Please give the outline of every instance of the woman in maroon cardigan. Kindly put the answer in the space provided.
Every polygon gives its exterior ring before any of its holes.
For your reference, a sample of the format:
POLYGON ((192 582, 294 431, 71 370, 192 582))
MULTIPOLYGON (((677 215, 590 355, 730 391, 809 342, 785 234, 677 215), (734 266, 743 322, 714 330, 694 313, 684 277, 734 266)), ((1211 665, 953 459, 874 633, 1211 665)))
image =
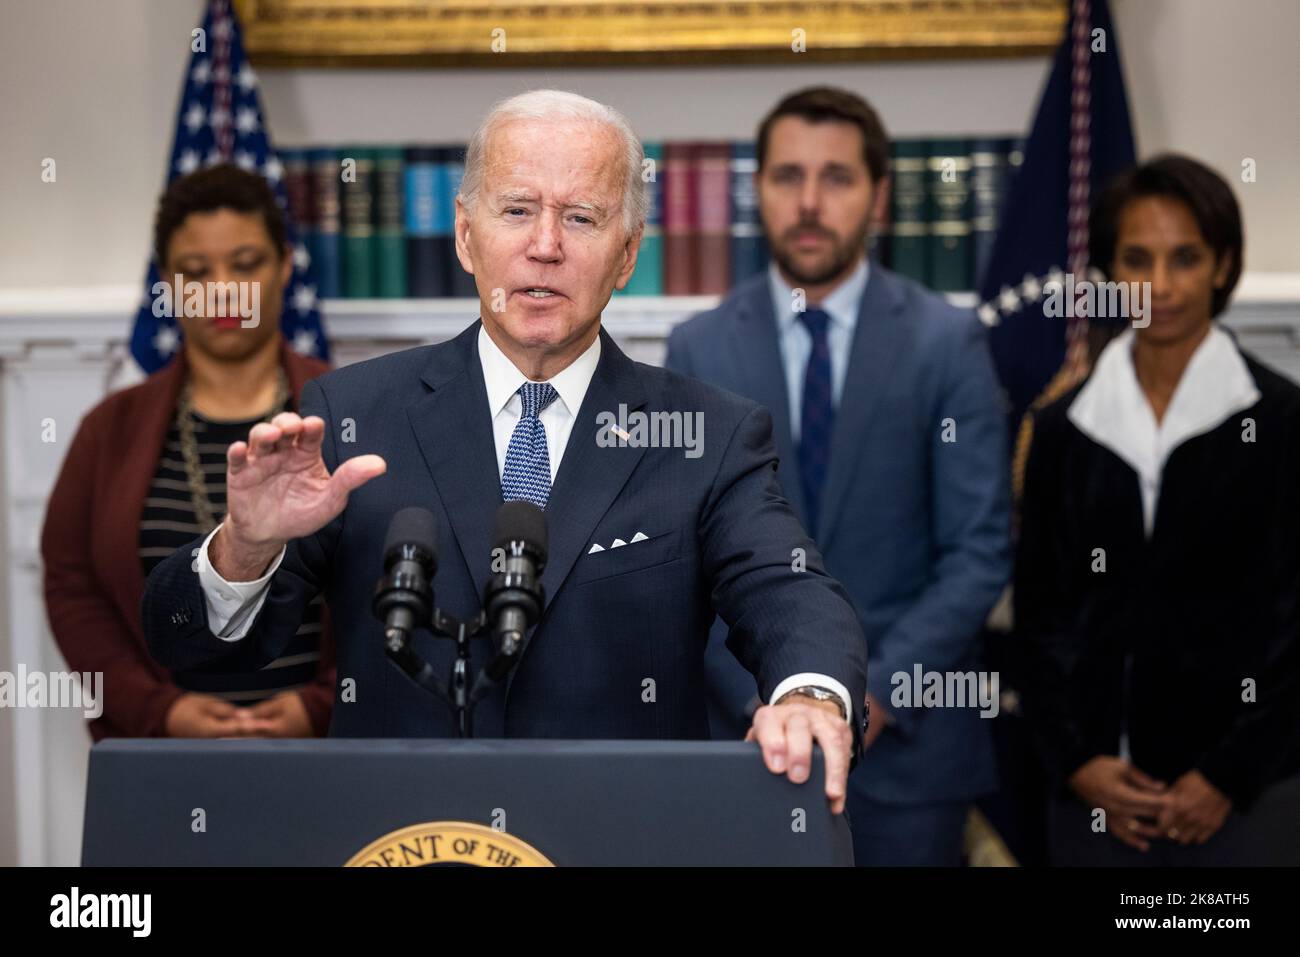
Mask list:
POLYGON ((140 605, 147 573, 164 557, 221 521, 225 502, 225 448, 257 422, 286 409, 295 411, 303 383, 329 370, 324 362, 298 355, 285 345, 279 326, 282 297, 293 267, 281 212, 262 178, 225 164, 175 180, 161 200, 155 225, 154 252, 165 282, 180 274, 184 283, 236 282, 258 290, 259 322, 246 329, 234 308, 217 309, 227 315, 178 315, 184 341, 174 360, 140 385, 112 394, 84 416, 48 503, 42 538, 47 612, 55 639, 73 671, 103 672, 103 715, 89 723, 95 741, 110 736, 147 737, 309 736, 326 734, 335 694, 334 654, 323 603, 310 607, 297 636, 281 657, 254 674, 173 673, 150 658, 141 629, 140 605))

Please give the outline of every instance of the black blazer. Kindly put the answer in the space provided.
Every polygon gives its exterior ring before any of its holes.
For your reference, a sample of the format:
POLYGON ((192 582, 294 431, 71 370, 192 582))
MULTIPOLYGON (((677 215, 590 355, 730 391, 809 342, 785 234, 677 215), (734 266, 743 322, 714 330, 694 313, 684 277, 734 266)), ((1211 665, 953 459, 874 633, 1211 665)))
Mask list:
POLYGON ((1117 753, 1122 721, 1126 723, 1134 766, 1169 783, 1194 767, 1240 807, 1249 805, 1262 789, 1300 766, 1300 387, 1243 354, 1261 397, 1255 405, 1174 449, 1165 465, 1150 541, 1144 535, 1138 478, 1128 463, 1078 430, 1065 415, 1082 385, 1037 413, 1025 478, 1021 531, 1015 571, 1015 618, 1026 668, 1023 702, 1057 785, 1093 755, 1117 753), (1254 442, 1242 440, 1247 418, 1255 420, 1254 442), (1255 701, 1242 701, 1248 678, 1255 683, 1255 701), (1105 571, 1094 571, 1096 549, 1104 549, 1105 571))
MULTIPOLYGON (((803 672, 824 673, 844 683, 855 703, 865 700, 866 640, 843 588, 824 572, 821 558, 779 491, 771 416, 757 404, 674 373, 631 361, 602 330, 601 358, 575 421, 547 508, 551 554, 543 577, 547 605, 509 682, 481 701, 475 714, 477 736, 570 738, 706 738, 708 732, 702 658, 714 609, 733 625, 734 649, 767 697, 784 678, 803 672), (703 414, 703 454, 688 458, 684 449, 598 445, 598 413, 620 408, 703 414), (806 548, 807 571, 792 570, 792 549, 806 548), (630 543, 611 549, 615 537, 630 543)), ((317 533, 291 542, 250 633, 238 643, 221 642, 207 628, 206 607, 187 547, 154 568, 143 600, 143 627, 153 655, 171 667, 260 667, 279 653, 316 590, 323 589, 335 624, 339 680, 354 679, 356 700, 337 700, 330 731, 335 736, 452 736, 449 715, 385 659, 381 625, 370 612, 387 526, 396 510, 416 504, 432 510, 440 525, 435 602, 450 613, 467 620, 478 611, 490 572, 491 527, 502 495, 475 323, 453 340, 347 366, 308 384, 302 395, 302 413, 319 415, 328 423, 323 456, 331 472, 347 457, 374 452, 386 458, 388 471, 352 493, 343 513, 317 533)), ((444 676, 453 654, 452 642, 420 633, 413 644, 444 676)), ((475 641, 474 670, 487 659, 486 641, 475 641)))

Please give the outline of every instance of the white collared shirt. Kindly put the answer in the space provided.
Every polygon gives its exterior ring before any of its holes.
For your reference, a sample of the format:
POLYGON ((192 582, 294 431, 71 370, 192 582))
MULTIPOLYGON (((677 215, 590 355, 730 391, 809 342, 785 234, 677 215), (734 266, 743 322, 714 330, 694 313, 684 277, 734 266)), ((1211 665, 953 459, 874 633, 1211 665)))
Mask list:
POLYGON ((1066 416, 1079 430, 1110 450, 1134 469, 1140 486, 1145 536, 1151 536, 1164 466, 1172 452, 1185 441, 1215 429, 1232 415, 1253 406, 1261 398, 1256 384, 1231 337, 1215 323, 1195 350, 1177 385, 1162 420, 1158 423, 1137 378, 1132 355, 1135 333, 1130 327, 1107 345, 1098 358, 1092 375, 1071 404, 1066 416))
MULTIPOLYGON (((499 476, 504 474, 506 453, 511 438, 522 412, 522 398, 516 393, 528 379, 499 348, 487 332, 485 326, 481 326, 478 336, 478 348, 492 421, 499 476)), ((578 413, 599 361, 601 344, 598 334, 591 345, 567 367, 548 380, 558 394, 558 398, 539 413, 538 418, 545 428, 552 481, 556 475, 578 413)))
MULTIPOLYGON (((792 440, 797 443, 800 435, 803 392, 808 360, 813 348, 812 335, 793 309, 793 288, 786 282, 773 261, 768 270, 770 292, 777 324, 778 342, 785 373, 792 440)), ((868 258, 864 255, 857 268, 818 304, 807 303, 806 308, 819 307, 830 316, 827 333, 831 367, 832 403, 838 409, 846 378, 852 343, 862 299, 870 275, 868 258)))

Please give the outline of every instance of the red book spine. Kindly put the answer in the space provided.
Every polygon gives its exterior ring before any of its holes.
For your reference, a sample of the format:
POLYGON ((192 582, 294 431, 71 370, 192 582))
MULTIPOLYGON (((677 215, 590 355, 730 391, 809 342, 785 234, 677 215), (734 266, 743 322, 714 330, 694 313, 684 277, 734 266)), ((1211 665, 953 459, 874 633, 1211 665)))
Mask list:
POLYGON ((695 157, 698 222, 696 293, 703 295, 723 295, 728 291, 730 284, 730 228, 731 224, 730 145, 726 143, 699 143, 695 157))
POLYGON ((695 184, 696 171, 693 160, 694 146, 688 143, 665 143, 663 151, 663 266, 664 294, 670 296, 693 295, 698 285, 698 260, 696 246, 698 219, 695 184))
POLYGON ((280 153, 284 163, 284 182, 291 216, 300 237, 316 229, 316 212, 312 186, 312 175, 305 152, 297 150, 287 150, 280 153))

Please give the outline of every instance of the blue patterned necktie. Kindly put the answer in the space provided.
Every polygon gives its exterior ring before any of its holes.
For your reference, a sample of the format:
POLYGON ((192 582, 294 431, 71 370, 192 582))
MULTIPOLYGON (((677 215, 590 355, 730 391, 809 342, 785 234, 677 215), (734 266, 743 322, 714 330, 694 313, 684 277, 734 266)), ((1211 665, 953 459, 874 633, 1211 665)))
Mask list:
POLYGON ((817 308, 810 308, 798 316, 812 337, 812 348, 805 371, 801 411, 798 462, 808 518, 808 534, 817 535, 822 495, 828 466, 831 436, 835 415, 832 397, 831 363, 827 332, 830 318, 826 312, 817 308))
POLYGON ((514 429, 507 450, 501 483, 502 501, 526 500, 545 510, 551 488, 551 473, 545 428, 539 417, 540 412, 552 403, 559 395, 550 383, 525 382, 517 391, 522 401, 522 414, 514 429))

